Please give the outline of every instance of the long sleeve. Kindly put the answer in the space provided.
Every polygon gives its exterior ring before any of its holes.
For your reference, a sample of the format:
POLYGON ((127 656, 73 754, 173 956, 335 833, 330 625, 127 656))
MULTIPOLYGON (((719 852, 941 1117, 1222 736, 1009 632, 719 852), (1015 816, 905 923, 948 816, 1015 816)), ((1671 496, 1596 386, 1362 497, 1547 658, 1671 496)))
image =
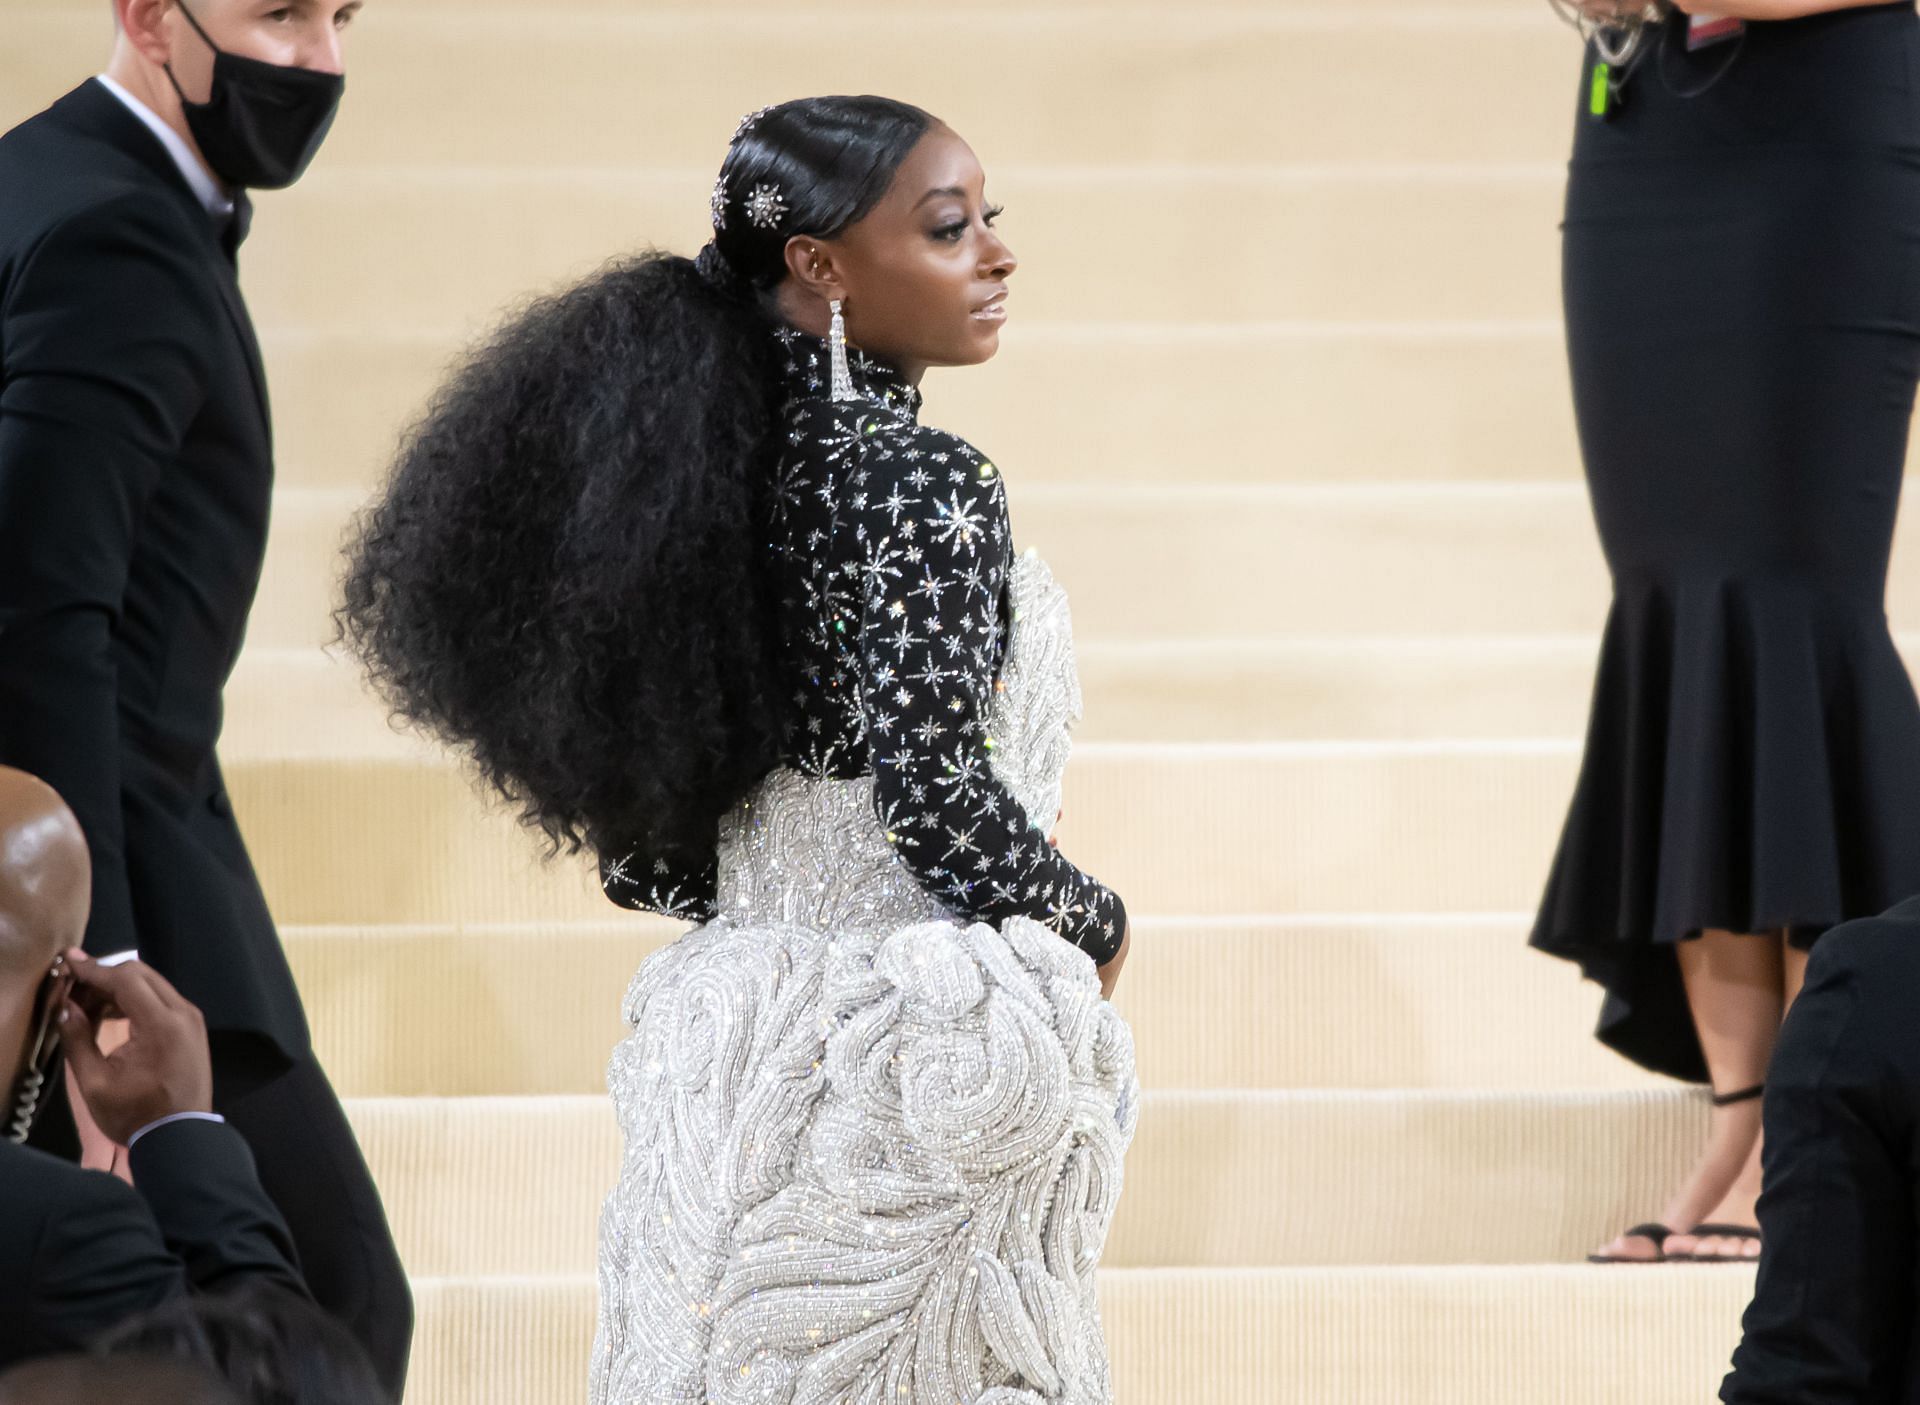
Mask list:
POLYGON ((239 1282, 267 1281, 305 1297, 307 1290, 289 1229, 260 1183, 252 1153, 243 1136, 231 1126, 190 1119, 153 1127, 128 1153, 135 1181, 170 1251, 184 1268, 186 1279, 195 1291, 214 1291, 239 1282))
POLYGON ((142 511, 204 402, 218 314, 180 213, 150 198, 128 197, 89 209, 53 230, 0 285, 0 646, 0 761, 38 774, 62 794, 82 823, 93 853, 94 901, 88 943, 96 952, 137 945, 122 853, 119 688, 113 645, 142 511))
POLYGON ((238 1133, 222 1125, 200 1122, 158 1127, 142 1138, 130 1154, 138 1191, 105 1174, 49 1163, 30 1179, 32 1202, 46 1208, 26 1263, 15 1266, 15 1291, 24 1296, 32 1325, 8 1338, 43 1351, 77 1351, 125 1319, 189 1292, 217 1291, 246 1282, 266 1282, 306 1297, 308 1293, 285 1222, 259 1184, 250 1151, 238 1133))
POLYGON ((717 863, 714 853, 665 855, 634 849, 619 856, 599 860, 602 888, 611 902, 630 909, 653 912, 693 922, 709 921, 714 915, 717 890, 717 863))
POLYGON ((1018 916, 1042 922, 1102 963, 1114 955, 1127 927, 1120 898, 1062 857, 992 772, 988 715, 1004 627, 1000 612, 1012 552, 1004 487, 996 469, 963 442, 935 430, 916 428, 903 443, 871 447, 840 529, 853 528, 860 554, 857 646, 861 707, 875 785, 875 811, 899 857, 927 890, 964 917, 995 922, 1018 916))
MULTIPOLYGON (((57 1208, 49 1208, 18 1287, 27 1300, 21 1337, 33 1353, 77 1351, 120 1322, 189 1291, 184 1267, 168 1250, 138 1194, 109 1175, 76 1171, 57 1208)), ((0 1366, 10 1364, 0 1351, 0 1366)))
MULTIPOLYGON (((1916 1250, 1911 1153, 1914 1141, 1912 1073, 1896 1074, 1883 1033, 1910 1041, 1913 961, 1887 963, 1881 974, 1854 969, 1844 951, 1873 923, 1829 935, 1815 950, 1806 987, 1784 1024, 1768 1081, 1765 1112, 1765 1189, 1758 1208, 1765 1246, 1755 1297, 1746 1313, 1744 1338, 1720 1397, 1730 1405, 1861 1405, 1907 1397, 1897 1382, 1908 1366, 1906 1340, 1913 1327, 1916 1250)), ((1894 940, 1911 941, 1908 930, 1893 932, 1894 940)))

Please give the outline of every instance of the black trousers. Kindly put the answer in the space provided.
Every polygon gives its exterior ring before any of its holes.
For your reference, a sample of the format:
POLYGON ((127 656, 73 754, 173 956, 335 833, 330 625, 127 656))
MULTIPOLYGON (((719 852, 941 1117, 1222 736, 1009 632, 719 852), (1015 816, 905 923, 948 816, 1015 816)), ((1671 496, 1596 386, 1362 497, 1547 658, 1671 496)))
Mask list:
POLYGON ((1810 958, 1807 985, 1785 1022, 1770 1070, 1764 1106, 1764 1187, 1758 1210, 1764 1244, 1755 1296, 1744 1318, 1745 1333, 1720 1396, 1729 1405, 1920 1405, 1920 1372, 1916 1372, 1916 1273, 1920 1268, 1915 1205, 1920 1177, 1920 901, 1910 901, 1882 917, 1847 924, 1822 939, 1810 958))
MULTIPOLYGON (((262 1039, 215 1034, 212 1043, 216 1110, 245 1137, 254 1155, 262 1185, 288 1222, 309 1288, 319 1305, 343 1322, 364 1348, 394 1402, 400 1400, 406 1376, 413 1328, 413 1299, 377 1190, 340 1103, 319 1064, 310 1056, 291 1064, 262 1039)), ((72 1158, 78 1155, 78 1140, 64 1094, 64 1079, 55 1079, 58 1095, 36 1122, 32 1141, 43 1149, 72 1158)))

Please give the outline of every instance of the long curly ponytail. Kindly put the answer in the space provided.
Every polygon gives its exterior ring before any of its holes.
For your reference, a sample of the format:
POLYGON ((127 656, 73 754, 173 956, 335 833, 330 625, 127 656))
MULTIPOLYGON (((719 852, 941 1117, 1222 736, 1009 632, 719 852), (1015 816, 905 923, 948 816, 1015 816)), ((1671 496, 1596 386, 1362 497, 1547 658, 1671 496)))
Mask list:
POLYGON ((556 850, 694 850, 711 843, 717 818, 780 759, 783 710, 774 672, 777 644, 763 560, 780 408, 772 309, 790 236, 833 237, 872 209, 933 119, 919 109, 880 98, 813 98, 765 109, 741 124, 714 195, 715 240, 694 260, 653 251, 609 266, 580 285, 530 304, 464 361, 407 438, 383 493, 357 520, 337 625, 400 721, 454 745, 556 850), (762 186, 776 187, 782 208, 747 204, 762 186))

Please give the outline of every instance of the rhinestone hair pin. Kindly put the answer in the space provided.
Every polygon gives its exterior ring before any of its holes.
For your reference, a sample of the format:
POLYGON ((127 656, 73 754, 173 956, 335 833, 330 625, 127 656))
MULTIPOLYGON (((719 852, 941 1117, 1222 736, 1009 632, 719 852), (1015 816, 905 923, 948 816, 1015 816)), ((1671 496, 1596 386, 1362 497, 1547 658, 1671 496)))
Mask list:
POLYGON ((763 118, 774 110, 776 105, 769 105, 749 113, 744 116, 738 124, 731 140, 734 144, 751 131, 754 126, 763 118))
POLYGON ((749 222, 756 228, 768 231, 776 230, 789 209, 778 186, 766 182, 755 186, 745 201, 745 207, 749 222))
POLYGON ((728 199, 725 176, 717 177, 710 199, 710 206, 713 229, 717 232, 725 230, 728 199))

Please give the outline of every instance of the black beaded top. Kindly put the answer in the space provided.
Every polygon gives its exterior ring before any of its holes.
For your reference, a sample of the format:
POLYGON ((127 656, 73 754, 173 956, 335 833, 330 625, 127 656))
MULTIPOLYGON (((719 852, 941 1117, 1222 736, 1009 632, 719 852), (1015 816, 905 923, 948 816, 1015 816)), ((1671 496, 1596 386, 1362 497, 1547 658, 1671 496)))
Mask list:
MULTIPOLYGON (((964 440, 918 423, 921 393, 877 360, 849 351, 856 400, 831 400, 827 343, 794 330, 777 333, 786 353, 786 450, 777 464, 769 538, 781 629, 781 667, 791 690, 783 764, 814 777, 874 777, 876 819, 921 887, 962 918, 994 922, 1021 915, 1044 923, 1103 963, 1116 951, 1127 926, 1119 897, 1062 857, 992 773, 986 719, 1008 636, 1006 588, 1014 553, 1004 486, 997 468, 964 440)), ((700 920, 712 917, 717 878, 713 854, 679 862, 639 853, 601 865, 605 890, 615 903, 700 920)))

